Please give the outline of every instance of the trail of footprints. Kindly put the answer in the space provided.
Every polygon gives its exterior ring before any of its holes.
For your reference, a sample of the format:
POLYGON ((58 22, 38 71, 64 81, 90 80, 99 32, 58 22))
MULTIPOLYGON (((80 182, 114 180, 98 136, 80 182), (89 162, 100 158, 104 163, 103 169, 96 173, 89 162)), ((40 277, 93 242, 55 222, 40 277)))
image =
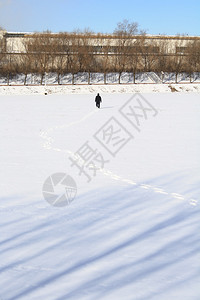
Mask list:
MULTIPOLYGON (((129 179, 124 178, 118 175, 113 173, 112 171, 105 169, 100 169, 99 167, 99 171, 106 176, 110 177, 114 180, 116 180, 127 183, 131 185, 137 186, 139 188, 155 192, 160 194, 167 195, 175 199, 183 201, 188 201, 189 205, 196 206, 200 202, 196 199, 186 199, 183 195, 176 193, 170 193, 161 188, 156 187, 151 185, 137 183, 129 179)), ((47 130, 40 133, 40 137, 44 140, 43 147, 49 150, 52 150, 58 152, 64 152, 64 153, 69 155, 72 157, 77 158, 77 154, 76 154, 69 150, 65 150, 55 147, 52 146, 54 140, 49 134, 56 130, 70 127, 79 123, 83 122, 95 113, 99 111, 95 109, 91 112, 79 120, 77 121, 71 122, 71 123, 53 127, 47 130)))

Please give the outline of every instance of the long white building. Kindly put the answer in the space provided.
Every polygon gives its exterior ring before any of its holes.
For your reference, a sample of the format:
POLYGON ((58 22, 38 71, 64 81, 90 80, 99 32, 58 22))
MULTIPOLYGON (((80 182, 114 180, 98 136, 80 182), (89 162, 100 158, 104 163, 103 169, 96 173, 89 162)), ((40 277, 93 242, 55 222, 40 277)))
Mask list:
MULTIPOLYGON (((94 52, 99 53, 105 51, 106 47, 109 47, 109 52, 114 53, 118 52, 121 45, 132 47, 133 52, 139 52, 137 44, 142 41, 144 49, 155 53, 159 53, 161 51, 167 54, 181 54, 187 53, 187 47, 192 43, 196 41, 200 42, 200 37, 184 36, 153 36, 149 35, 141 36, 140 35, 131 37, 122 37, 111 35, 91 35, 89 36, 69 34, 63 34, 63 35, 68 43, 68 45, 74 45, 74 39, 78 40, 79 38, 78 46, 88 44, 88 46, 92 46, 94 52)), ((23 53, 27 52, 27 48, 25 46, 26 41, 33 39, 37 35, 33 33, 29 33, 7 32, 4 31, 0 32, 1 48, 1 52, 12 53, 23 53)), ((60 38, 60 34, 50 33, 45 34, 40 33, 36 34, 44 37, 50 35, 53 41, 60 38)), ((31 49, 28 50, 31 52, 31 49)))

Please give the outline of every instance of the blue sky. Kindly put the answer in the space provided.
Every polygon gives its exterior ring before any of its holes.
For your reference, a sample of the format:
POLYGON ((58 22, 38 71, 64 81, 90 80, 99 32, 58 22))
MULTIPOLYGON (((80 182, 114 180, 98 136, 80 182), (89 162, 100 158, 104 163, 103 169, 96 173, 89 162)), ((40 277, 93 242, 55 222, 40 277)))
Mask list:
POLYGON ((72 31, 78 28, 82 30, 86 28, 90 28, 95 32, 112 33, 116 26, 116 24, 124 19, 128 19, 131 22, 138 22, 140 28, 146 30, 148 34, 163 34, 174 35, 179 34, 200 35, 200 0, 169 0, 167 1, 157 0, 104 0, 17 0, 0 0, 0 26, 4 27, 7 31, 24 31, 28 32, 50 30, 54 32, 67 31, 72 31))

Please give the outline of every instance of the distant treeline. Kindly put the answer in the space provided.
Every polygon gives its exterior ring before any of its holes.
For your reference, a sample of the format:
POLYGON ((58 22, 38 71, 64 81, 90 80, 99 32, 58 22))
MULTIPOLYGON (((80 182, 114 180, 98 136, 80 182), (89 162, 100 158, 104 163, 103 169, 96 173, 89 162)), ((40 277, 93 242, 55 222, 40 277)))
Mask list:
MULTIPOLYGON (((183 40, 177 41, 176 49, 176 53, 171 53, 168 51, 169 43, 166 38, 156 42, 152 39, 151 43, 147 42, 145 34, 134 40, 128 35, 123 34, 119 32, 114 47, 111 41, 111 37, 106 39, 106 43, 102 43, 102 37, 97 35, 95 45, 91 41, 91 33, 69 35, 62 33, 54 35, 52 33, 34 34, 23 39, 23 46, 24 50, 20 53, 8 53, 4 50, 3 39, 0 43, 0 74, 9 78, 11 75, 21 73, 26 74, 41 74, 41 84, 45 74, 51 72, 57 73, 58 83, 61 75, 71 73, 73 76, 80 72, 94 73, 96 72, 103 73, 106 79, 106 74, 114 72, 119 74, 119 83, 122 72, 126 72, 133 73, 135 83, 135 75, 140 72, 154 72, 159 73, 168 72, 172 72, 176 74, 176 82, 178 74, 184 72, 192 75, 195 72, 200 72, 200 39, 189 40, 186 46, 181 44, 183 40), (98 46, 98 37, 101 42, 98 46)), ((24 83, 26 84, 26 78, 24 83)))

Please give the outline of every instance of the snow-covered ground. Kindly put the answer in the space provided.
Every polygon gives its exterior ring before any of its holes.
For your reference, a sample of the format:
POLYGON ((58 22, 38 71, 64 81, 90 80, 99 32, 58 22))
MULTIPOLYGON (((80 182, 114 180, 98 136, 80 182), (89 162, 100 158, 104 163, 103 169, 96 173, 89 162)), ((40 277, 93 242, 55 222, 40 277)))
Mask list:
POLYGON ((129 84, 93 85, 65 85, 57 86, 59 85, 49 86, 0 86, 0 96, 3 95, 46 95, 44 94, 50 95, 55 94, 59 95, 78 94, 94 94, 98 93, 105 94, 115 94, 113 93, 121 94, 128 93, 126 94, 137 93, 169 93, 173 92, 194 93, 200 93, 200 84, 195 84, 129 84))
MULTIPOLYGON (((7 76, 0 75, 0 86, 11 85, 59 85, 57 84, 65 85, 74 83, 75 85, 82 84, 105 84, 105 82, 108 84, 119 84, 119 73, 107 73, 104 78, 104 73, 92 73, 82 72, 72 75, 71 73, 67 74, 59 74, 59 83, 58 80, 58 73, 45 73, 43 77, 39 74, 19 74, 7 76)), ((165 83, 163 84, 178 83, 200 83, 200 72, 195 72, 190 75, 186 73, 181 73, 177 74, 177 79, 175 73, 170 73, 164 72, 160 73, 152 72, 141 72, 135 74, 135 84, 144 84, 151 83, 158 84, 165 83)), ((133 73, 122 72, 120 78, 120 83, 125 84, 134 84, 134 77, 133 73)))
MULTIPOLYGON (((0 152, 0 214, 0 300, 9 300, 44 299, 51 300, 81 299, 129 300, 167 300, 171 299, 192 300, 200 300, 200 191, 199 187, 200 177, 200 103, 199 90, 195 93, 169 93, 161 88, 167 85, 153 85, 155 90, 167 93, 148 93, 145 85, 135 86, 141 94, 132 93, 123 86, 118 85, 113 87, 87 86, 71 87, 71 92, 65 86, 63 92, 50 91, 48 87, 0 87, 0 105, 1 109, 0 128, 1 145, 0 152), (51 188, 49 183, 44 184, 49 176, 58 176, 59 172, 73 177, 77 187, 77 195, 69 205, 62 207, 51 206, 45 199, 43 191, 51 188), (94 97, 97 90, 101 93, 103 101, 101 110, 95 108, 94 97), (16 95, 21 93, 20 88, 29 89, 30 95, 16 95), (73 154, 85 157, 85 164, 73 154)), ((65 183, 55 185, 52 195, 66 195, 65 183)))
POLYGON ((109 73, 106 77, 106 84, 104 84, 104 74, 98 73, 91 74, 90 83, 92 84, 88 84, 88 73, 81 73, 75 74, 74 83, 76 84, 72 84, 72 74, 69 74, 60 76, 60 83, 58 86, 58 78, 57 74, 53 73, 46 74, 43 78, 42 85, 41 84, 41 76, 34 74, 28 74, 26 80, 26 85, 24 85, 25 75, 23 74, 19 74, 10 78, 8 86, 7 78, 3 77, 0 77, 0 95, 11 95, 52 94, 58 94, 62 95, 67 94, 87 94, 100 92, 101 93, 154 93, 182 92, 187 93, 189 92, 200 93, 200 73, 194 73, 190 79, 188 74, 183 73, 178 75, 176 85, 175 82, 175 73, 164 73, 164 75, 152 72, 147 73, 139 73, 136 77, 136 84, 133 84, 133 74, 129 73, 122 73, 121 78, 121 84, 118 84, 119 77, 119 73, 109 73))

